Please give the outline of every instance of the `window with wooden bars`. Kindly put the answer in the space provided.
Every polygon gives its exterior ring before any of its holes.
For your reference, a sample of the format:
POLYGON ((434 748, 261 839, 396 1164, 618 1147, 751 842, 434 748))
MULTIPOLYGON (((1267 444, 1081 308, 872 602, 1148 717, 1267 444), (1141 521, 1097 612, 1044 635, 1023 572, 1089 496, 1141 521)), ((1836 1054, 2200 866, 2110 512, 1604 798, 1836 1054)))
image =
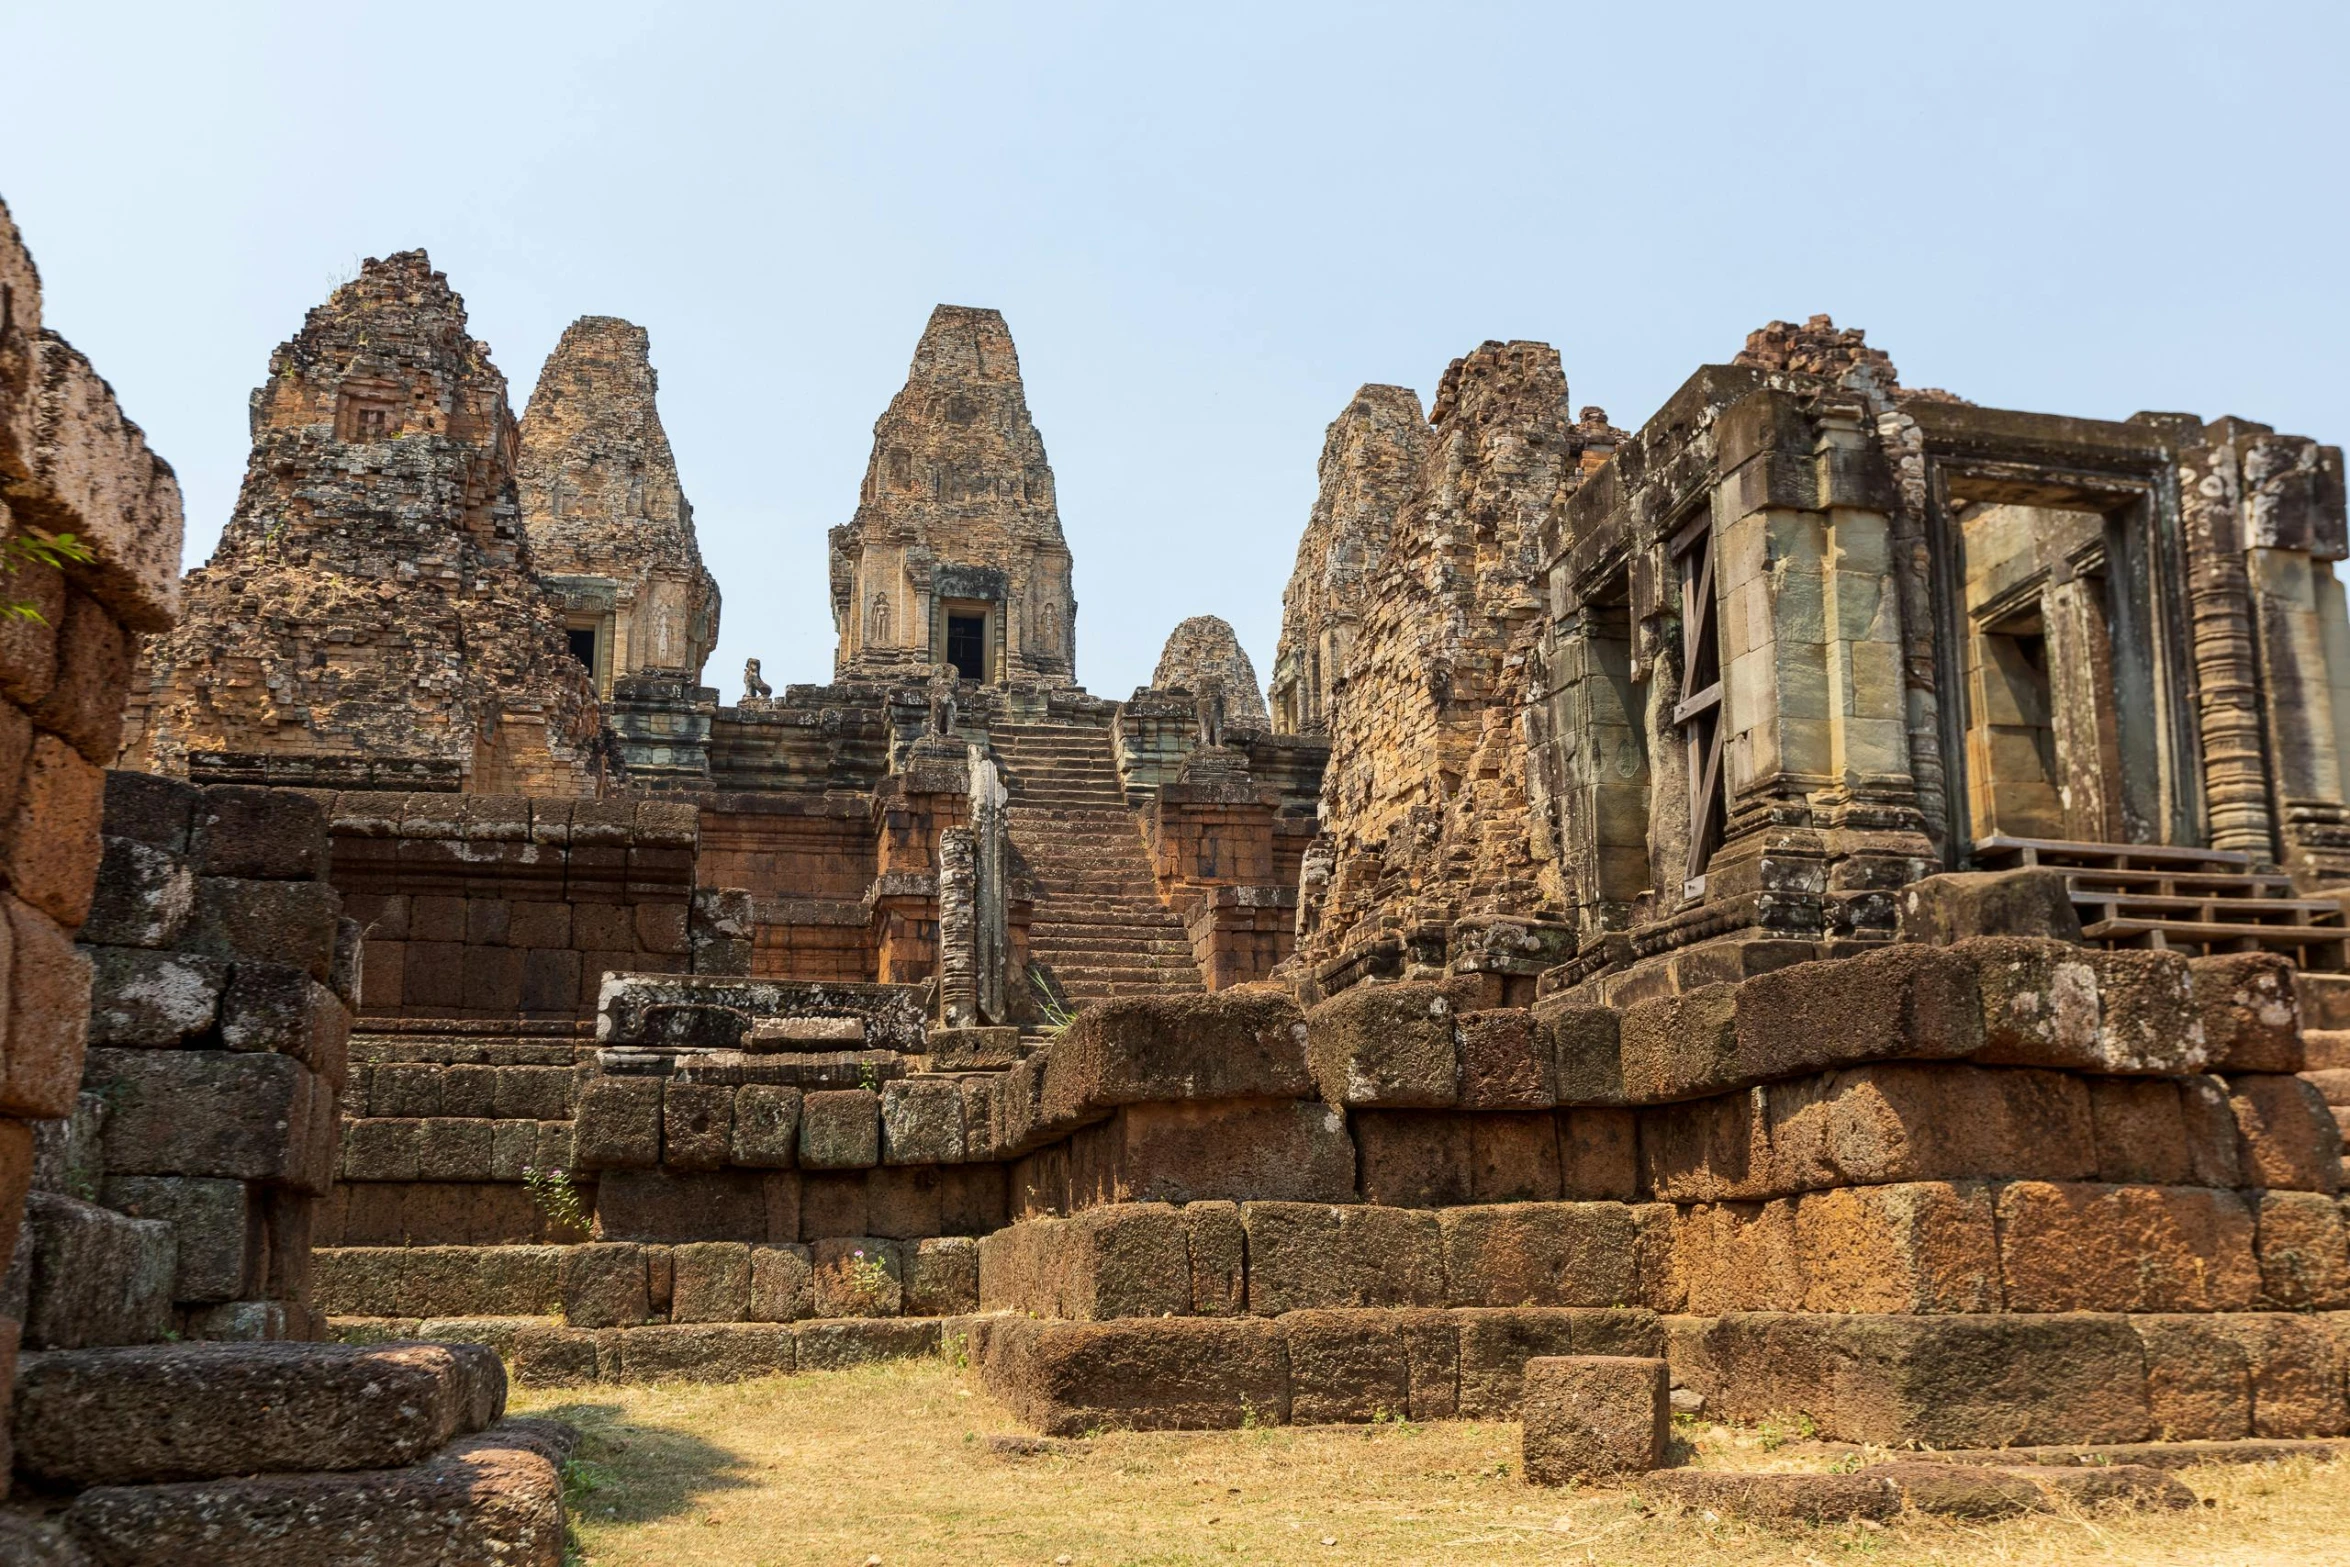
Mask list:
POLYGON ((1723 692, 1715 582, 1715 540, 1710 514, 1701 514, 1681 528, 1670 545, 1682 592, 1683 695, 1672 715, 1686 742, 1689 784, 1689 839, 1683 891, 1685 900, 1704 896, 1706 866, 1722 838, 1725 810, 1723 692))

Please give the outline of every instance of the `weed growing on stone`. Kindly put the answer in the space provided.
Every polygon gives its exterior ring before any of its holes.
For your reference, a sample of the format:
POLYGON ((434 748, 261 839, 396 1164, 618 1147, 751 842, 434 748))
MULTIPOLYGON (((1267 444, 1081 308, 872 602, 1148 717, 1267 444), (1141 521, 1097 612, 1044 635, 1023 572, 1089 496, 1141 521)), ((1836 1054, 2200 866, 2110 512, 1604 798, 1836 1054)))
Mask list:
POLYGON ((591 1221, 579 1192, 566 1171, 525 1166, 523 1183, 534 1206, 554 1225, 584 1234, 591 1230, 591 1221))

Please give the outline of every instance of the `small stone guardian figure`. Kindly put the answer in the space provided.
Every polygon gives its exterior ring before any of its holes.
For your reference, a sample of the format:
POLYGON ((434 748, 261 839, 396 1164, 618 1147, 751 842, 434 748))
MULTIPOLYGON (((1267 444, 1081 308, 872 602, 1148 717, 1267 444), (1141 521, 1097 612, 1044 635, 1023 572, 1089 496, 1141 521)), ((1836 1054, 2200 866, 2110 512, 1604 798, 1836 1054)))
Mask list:
POLYGON ((761 661, 754 657, 746 660, 743 673, 744 690, 743 695, 743 705, 768 702, 772 697, 771 686, 762 678, 761 661))
POLYGON ((1194 697, 1198 745, 1202 748, 1219 748, 1223 745, 1226 708, 1225 692, 1220 680, 1209 678, 1201 682, 1202 688, 1194 697))
POLYGON ((929 714, 928 732, 931 736, 950 739, 956 734, 958 720, 957 673, 953 666, 944 662, 933 665, 927 687, 929 714))

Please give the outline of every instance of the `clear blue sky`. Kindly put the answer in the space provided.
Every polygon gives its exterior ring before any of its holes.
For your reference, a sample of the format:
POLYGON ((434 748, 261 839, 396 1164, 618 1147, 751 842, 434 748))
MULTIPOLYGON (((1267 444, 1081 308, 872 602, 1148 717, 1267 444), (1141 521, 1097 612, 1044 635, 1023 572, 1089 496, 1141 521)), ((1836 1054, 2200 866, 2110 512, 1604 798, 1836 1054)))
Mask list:
POLYGON ((1892 353, 1905 379, 1993 404, 2115 418, 2143 408, 2238 414, 2337 442, 2350 437, 2344 154, 2350 153, 2350 5, 1607 5, 625 5, 129 6, 20 2, 0 9, 0 184, 44 272, 50 322, 90 353, 187 487, 189 561, 206 556, 233 501, 246 450, 245 401, 273 347, 360 257, 422 244, 462 292, 520 407, 563 324, 581 313, 622 314, 650 328, 667 425, 727 607, 711 675, 731 698, 746 654, 780 684, 830 672, 823 533, 852 512, 871 433, 934 302, 998 306, 1014 329, 1076 560, 1080 678, 1112 697, 1147 679, 1164 635, 1185 614, 1224 615, 1265 673, 1325 424, 1365 380, 1432 389, 1445 363, 1485 338, 1538 337, 1560 346, 1574 397, 1635 428, 1698 364, 1728 358, 1764 320, 1828 311, 1892 353))

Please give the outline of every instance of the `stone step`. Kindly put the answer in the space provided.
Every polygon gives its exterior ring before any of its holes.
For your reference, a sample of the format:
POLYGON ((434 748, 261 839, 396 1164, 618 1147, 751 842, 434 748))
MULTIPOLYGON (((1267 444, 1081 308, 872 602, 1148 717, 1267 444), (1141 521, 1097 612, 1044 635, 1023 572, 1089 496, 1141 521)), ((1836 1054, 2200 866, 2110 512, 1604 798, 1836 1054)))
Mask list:
POLYGON ((20 1359, 16 1383, 14 1437, 17 1469, 52 1484, 84 1486, 175 1482, 264 1473, 396 1468, 424 1459, 458 1436, 484 1429, 503 1414, 507 1378, 497 1354, 480 1345, 401 1342, 372 1346, 299 1342, 198 1342, 35 1352, 20 1359))
POLYGON ((497 1562, 529 1567, 563 1560, 565 1540, 562 1470, 576 1435, 555 1421, 521 1419, 456 1439, 419 1463, 353 1472, 253 1475, 174 1485, 105 1485, 83 1491, 64 1513, 69 1530, 112 1567, 181 1567, 193 1563, 350 1563, 497 1562))

